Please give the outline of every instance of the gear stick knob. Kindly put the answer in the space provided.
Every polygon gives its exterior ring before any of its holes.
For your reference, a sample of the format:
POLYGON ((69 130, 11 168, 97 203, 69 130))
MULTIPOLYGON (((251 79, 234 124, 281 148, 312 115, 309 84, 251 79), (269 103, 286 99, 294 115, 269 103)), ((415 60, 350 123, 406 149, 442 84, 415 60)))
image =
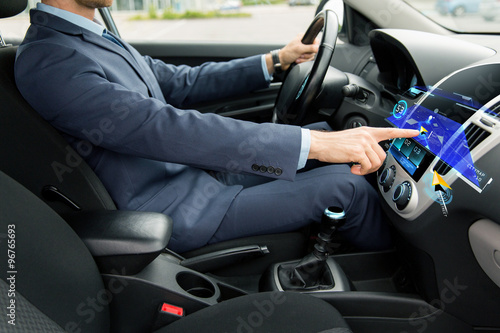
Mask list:
POLYGON ((339 227, 343 225, 345 222, 345 213, 343 209, 339 207, 332 206, 325 209, 324 212, 321 223, 324 224, 324 223, 328 223, 339 227))
POLYGON ((345 224, 345 213, 343 209, 335 206, 332 206, 325 209, 322 218, 320 228, 320 232, 318 235, 318 242, 315 247, 318 246, 326 247, 333 241, 333 236, 337 230, 345 224))

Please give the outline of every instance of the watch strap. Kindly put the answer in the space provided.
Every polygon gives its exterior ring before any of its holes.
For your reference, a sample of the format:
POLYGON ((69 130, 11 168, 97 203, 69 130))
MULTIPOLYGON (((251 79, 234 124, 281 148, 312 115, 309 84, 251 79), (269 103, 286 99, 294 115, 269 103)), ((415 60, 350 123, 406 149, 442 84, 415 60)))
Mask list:
POLYGON ((270 51, 272 59, 274 68, 276 73, 280 73, 282 71, 281 64, 279 57, 279 53, 280 49, 278 49, 270 51))

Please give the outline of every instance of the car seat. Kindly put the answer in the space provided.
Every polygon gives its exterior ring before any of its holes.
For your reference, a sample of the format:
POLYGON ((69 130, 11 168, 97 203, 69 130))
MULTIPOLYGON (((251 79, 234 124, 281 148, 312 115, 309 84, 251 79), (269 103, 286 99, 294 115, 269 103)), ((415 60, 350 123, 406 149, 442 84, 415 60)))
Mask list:
MULTIPOLYGON (((0 277, 0 305, 4 311, 0 325, 0 332, 35 332, 109 332, 113 325, 108 307, 109 297, 103 297, 107 292, 95 263, 87 248, 64 220, 29 191, 0 171, 0 252, 3 256, 0 277)), ((346 323, 337 310, 324 301, 309 295, 287 292, 259 293, 237 297, 205 308, 188 315, 162 328, 157 332, 226 332, 230 331, 249 332, 332 332, 351 332, 346 323)), ((132 304, 138 308, 142 304, 132 304)))

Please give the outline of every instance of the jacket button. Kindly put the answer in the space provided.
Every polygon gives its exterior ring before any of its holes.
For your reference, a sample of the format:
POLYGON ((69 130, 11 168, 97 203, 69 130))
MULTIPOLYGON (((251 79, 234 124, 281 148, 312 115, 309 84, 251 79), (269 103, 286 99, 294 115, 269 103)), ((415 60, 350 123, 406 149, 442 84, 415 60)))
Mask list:
POLYGON ((260 172, 264 173, 267 172, 267 167, 263 165, 261 166, 260 167, 260 172))
POLYGON ((275 168, 271 166, 270 165, 267 169, 267 171, 269 174, 273 174, 275 172, 275 168))
POLYGON ((254 171, 258 171, 260 168, 260 166, 256 164, 253 164, 252 167, 253 172, 254 171))
POLYGON ((282 175, 283 172, 281 168, 276 168, 274 172, 275 174, 275 175, 279 176, 282 175))

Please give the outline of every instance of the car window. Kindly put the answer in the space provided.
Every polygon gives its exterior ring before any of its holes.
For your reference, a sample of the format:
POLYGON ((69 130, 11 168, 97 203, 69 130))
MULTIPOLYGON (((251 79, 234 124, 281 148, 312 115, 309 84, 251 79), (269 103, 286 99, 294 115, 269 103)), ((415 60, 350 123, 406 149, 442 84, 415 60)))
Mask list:
POLYGON ((310 0, 275 1, 267 0, 227 1, 210 0, 200 1, 177 1, 175 6, 168 6, 167 2, 157 2, 158 7, 151 5, 149 10, 128 1, 114 1, 112 8, 113 16, 122 37, 129 41, 213 41, 244 42, 271 42, 286 43, 297 34, 305 31, 312 20, 316 10, 316 1, 310 0), (141 11, 131 11, 131 9, 141 9, 141 11))
POLYGON ((473 33, 478 32, 500 33, 500 1, 496 0, 404 0, 409 4, 434 21, 443 26, 451 30, 459 32, 468 32, 473 33))
POLYGON ((19 43, 23 39, 26 32, 29 26, 29 17, 27 9, 26 11, 16 16, 0 20, 0 32, 5 40, 10 43, 19 43))
MULTIPOLYGON (((140 41, 153 42, 176 41, 223 41, 228 42, 251 43, 255 42, 286 43, 296 35, 305 31, 314 17, 318 2, 317 0, 248 0, 244 1, 220 0, 207 0, 201 1, 179 0, 174 1, 156 0, 115 0, 110 8, 114 19, 122 38, 130 42, 140 41)), ((29 9, 24 12, 12 18, 5 19, 0 22, 0 30, 5 38, 9 41, 20 42, 29 26, 29 9)), ((28 8, 32 8, 36 6, 37 0, 29 0, 28 8)))

